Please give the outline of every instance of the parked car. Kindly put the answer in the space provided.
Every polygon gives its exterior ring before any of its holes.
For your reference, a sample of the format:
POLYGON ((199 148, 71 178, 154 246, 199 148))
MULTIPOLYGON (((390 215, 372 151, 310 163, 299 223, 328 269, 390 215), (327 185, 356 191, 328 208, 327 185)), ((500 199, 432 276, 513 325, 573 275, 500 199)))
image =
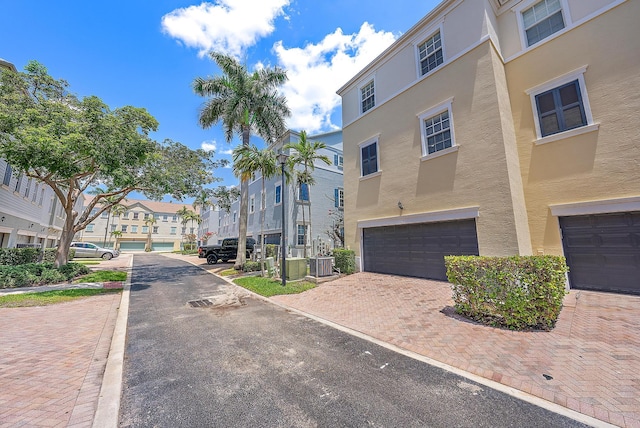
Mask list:
POLYGON ((105 260, 109 260, 115 257, 119 257, 119 251, 111 249, 105 248, 100 247, 92 243, 78 242, 71 242, 70 248, 74 249, 75 253, 74 257, 81 258, 101 258, 105 260))
MULTIPOLYGON (((232 259, 236 259, 237 255, 238 242, 238 238, 227 238, 223 240, 221 245, 218 244, 201 246, 198 249, 198 254, 199 258, 206 258, 208 264, 216 264, 219 259, 225 262, 232 259)), ((249 258, 254 249, 256 241, 252 238, 247 238, 246 243, 246 257, 249 258)))

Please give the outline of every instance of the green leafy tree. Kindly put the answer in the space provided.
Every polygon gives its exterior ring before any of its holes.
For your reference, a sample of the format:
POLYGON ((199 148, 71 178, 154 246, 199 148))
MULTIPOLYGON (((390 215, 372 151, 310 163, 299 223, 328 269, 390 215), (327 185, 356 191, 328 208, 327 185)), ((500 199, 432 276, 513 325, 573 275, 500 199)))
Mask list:
MULTIPOLYGON (((268 143, 274 142, 286 131, 285 120, 290 114, 285 98, 276 91, 287 79, 286 72, 278 67, 274 68, 265 67, 249 73, 245 65, 240 64, 235 58, 214 51, 209 54, 223 73, 212 78, 196 78, 193 84, 194 91, 199 95, 208 98, 200 112, 199 123, 204 128, 208 128, 222 121, 226 141, 231 142, 235 134, 241 134, 242 145, 248 146, 252 132, 261 137, 268 143)), ((241 180, 238 255, 235 268, 240 269, 245 262, 248 209, 248 179, 241 180)))
MULTIPOLYGON (((107 246, 107 237, 109 226, 110 219, 113 214, 115 217, 114 210, 120 211, 117 207, 125 207, 119 203, 121 201, 117 195, 105 197, 103 202, 112 206, 106 210, 107 214, 107 220, 106 224, 104 237, 103 242, 103 246, 107 246)), ((96 195, 105 194, 110 191, 100 187, 97 187, 87 192, 92 195, 96 195)))
POLYGON ((234 149, 233 154, 233 170, 235 175, 244 180, 249 180, 255 174, 259 172, 261 175, 261 180, 262 188, 260 204, 260 232, 261 240, 260 244, 261 254, 261 273, 264 277, 264 259, 265 253, 264 248, 264 234, 265 210, 261 209, 265 206, 265 179, 270 178, 276 175, 278 171, 276 157, 274 152, 267 148, 260 150, 254 145, 245 146, 243 145, 234 149))
POLYGON ((288 160, 292 171, 296 165, 300 165, 304 168, 297 176, 298 184, 302 184, 306 186, 309 218, 309 223, 307 228, 303 219, 303 225, 305 225, 304 246, 304 257, 307 257, 307 236, 312 236, 311 231, 311 187, 314 183, 312 172, 315 168, 315 161, 323 162, 327 165, 331 165, 331 161, 327 156, 320 153, 320 150, 327 147, 324 143, 317 141, 311 141, 307 139, 306 131, 301 131, 299 141, 296 143, 285 144, 284 149, 294 150, 288 160))
POLYGON ((196 195, 202 186, 213 181, 210 171, 223 164, 212 161, 213 153, 200 150, 192 150, 182 144, 169 140, 159 143, 150 138, 149 133, 157 129, 158 121, 144 109, 128 106, 113 110, 97 97, 91 96, 80 99, 70 93, 67 81, 54 79, 40 63, 32 61, 25 68, 25 72, 17 73, 7 70, 0 77, 0 156, 16 169, 52 188, 66 215, 55 263, 56 267, 66 264, 69 247, 75 234, 83 229, 102 213, 121 201, 131 192, 137 191, 152 199, 158 200, 167 194, 177 199, 196 195), (84 191, 102 185, 108 190, 95 196, 83 210, 80 197, 84 191))
POLYGON ((212 195, 216 200, 218 206, 228 214, 230 211, 232 204, 240 198, 240 190, 235 187, 228 188, 225 186, 220 186, 213 190, 212 195))
POLYGON ((117 250, 118 248, 119 250, 119 238, 121 238, 122 234, 122 232, 120 231, 115 230, 115 231, 110 232, 111 237, 114 237, 115 239, 113 248, 117 250))
MULTIPOLYGON (((115 217, 118 217, 123 214, 127 211, 127 207, 124 205, 120 203, 117 204, 112 206, 110 210, 112 217, 113 218, 115 222, 115 217)), ((110 241, 108 244, 110 245, 110 241)))

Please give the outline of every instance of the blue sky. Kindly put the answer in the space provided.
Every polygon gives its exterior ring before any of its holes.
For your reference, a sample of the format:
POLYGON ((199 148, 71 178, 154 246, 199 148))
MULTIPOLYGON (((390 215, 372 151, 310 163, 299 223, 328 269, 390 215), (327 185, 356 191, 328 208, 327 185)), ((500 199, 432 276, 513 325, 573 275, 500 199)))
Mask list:
MULTIPOLYGON (((203 99, 193 94, 190 85, 195 77, 213 76, 219 71, 205 53, 213 49, 235 55, 251 69, 261 65, 280 66, 288 70, 289 82, 283 89, 293 113, 287 124, 293 130, 305 129, 312 134, 341 127, 340 99, 335 91, 437 5, 439 0, 396 0, 392 3, 373 0, 366 2, 351 0, 218 0, 207 2, 180 0, 115 0, 100 2, 82 0, 32 1, 2 1, 0 17, 0 57, 14 64, 21 71, 30 59, 43 63, 53 77, 66 79, 71 84, 71 91, 80 96, 97 95, 113 108, 129 105, 146 108, 161 124, 153 137, 158 140, 169 138, 195 148, 215 149, 217 159, 230 159, 230 151, 240 141, 226 142, 219 126, 204 130, 198 126, 197 117, 203 99)), ((224 180, 213 185, 234 185, 238 182, 229 168, 214 172, 224 180)), ((261 147, 262 142, 256 138, 254 143, 261 147)))

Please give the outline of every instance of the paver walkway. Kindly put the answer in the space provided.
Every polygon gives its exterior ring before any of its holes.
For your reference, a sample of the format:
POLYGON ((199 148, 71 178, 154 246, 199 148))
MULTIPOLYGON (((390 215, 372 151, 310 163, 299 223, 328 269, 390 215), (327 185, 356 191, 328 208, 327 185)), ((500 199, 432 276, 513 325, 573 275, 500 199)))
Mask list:
POLYGON ((565 298, 564 307, 555 329, 550 332, 516 332, 483 326, 457 319, 453 312, 450 285, 444 282, 368 273, 360 273, 322 284, 316 288, 297 295, 275 296, 272 300, 360 332, 380 340, 539 397, 615 425, 629 427, 640 427, 640 297, 581 291, 573 291, 565 298))

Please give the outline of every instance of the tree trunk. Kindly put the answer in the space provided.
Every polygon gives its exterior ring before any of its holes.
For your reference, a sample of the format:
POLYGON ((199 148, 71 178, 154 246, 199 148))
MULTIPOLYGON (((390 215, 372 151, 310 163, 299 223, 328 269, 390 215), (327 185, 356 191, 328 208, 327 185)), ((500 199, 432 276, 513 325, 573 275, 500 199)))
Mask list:
POLYGON ((103 242, 103 246, 105 246, 106 248, 107 242, 107 237, 109 225, 111 209, 109 209, 108 212, 107 222, 106 225, 104 238, 103 242))
MULTIPOLYGON (((241 179, 240 200, 239 231, 237 257, 234 267, 236 270, 240 270, 243 266, 246 260, 246 240, 247 232, 248 210, 248 179, 241 179)), ((243 125, 242 130, 242 145, 248 147, 250 142, 250 125, 243 125)))
POLYGON ((261 240, 260 244, 261 254, 261 276, 265 278, 264 269, 265 252, 264 239, 264 210, 262 210, 262 206, 265 205, 263 198, 264 198, 265 188, 265 183, 264 174, 262 174, 262 189, 259 210, 260 208, 261 228, 260 238, 261 240))
POLYGON ((54 267, 58 268, 67 264, 68 262, 68 256, 70 245, 73 240, 75 234, 74 227, 74 220, 75 218, 72 211, 66 213, 66 218, 61 237, 56 254, 55 262, 54 263, 54 267))

